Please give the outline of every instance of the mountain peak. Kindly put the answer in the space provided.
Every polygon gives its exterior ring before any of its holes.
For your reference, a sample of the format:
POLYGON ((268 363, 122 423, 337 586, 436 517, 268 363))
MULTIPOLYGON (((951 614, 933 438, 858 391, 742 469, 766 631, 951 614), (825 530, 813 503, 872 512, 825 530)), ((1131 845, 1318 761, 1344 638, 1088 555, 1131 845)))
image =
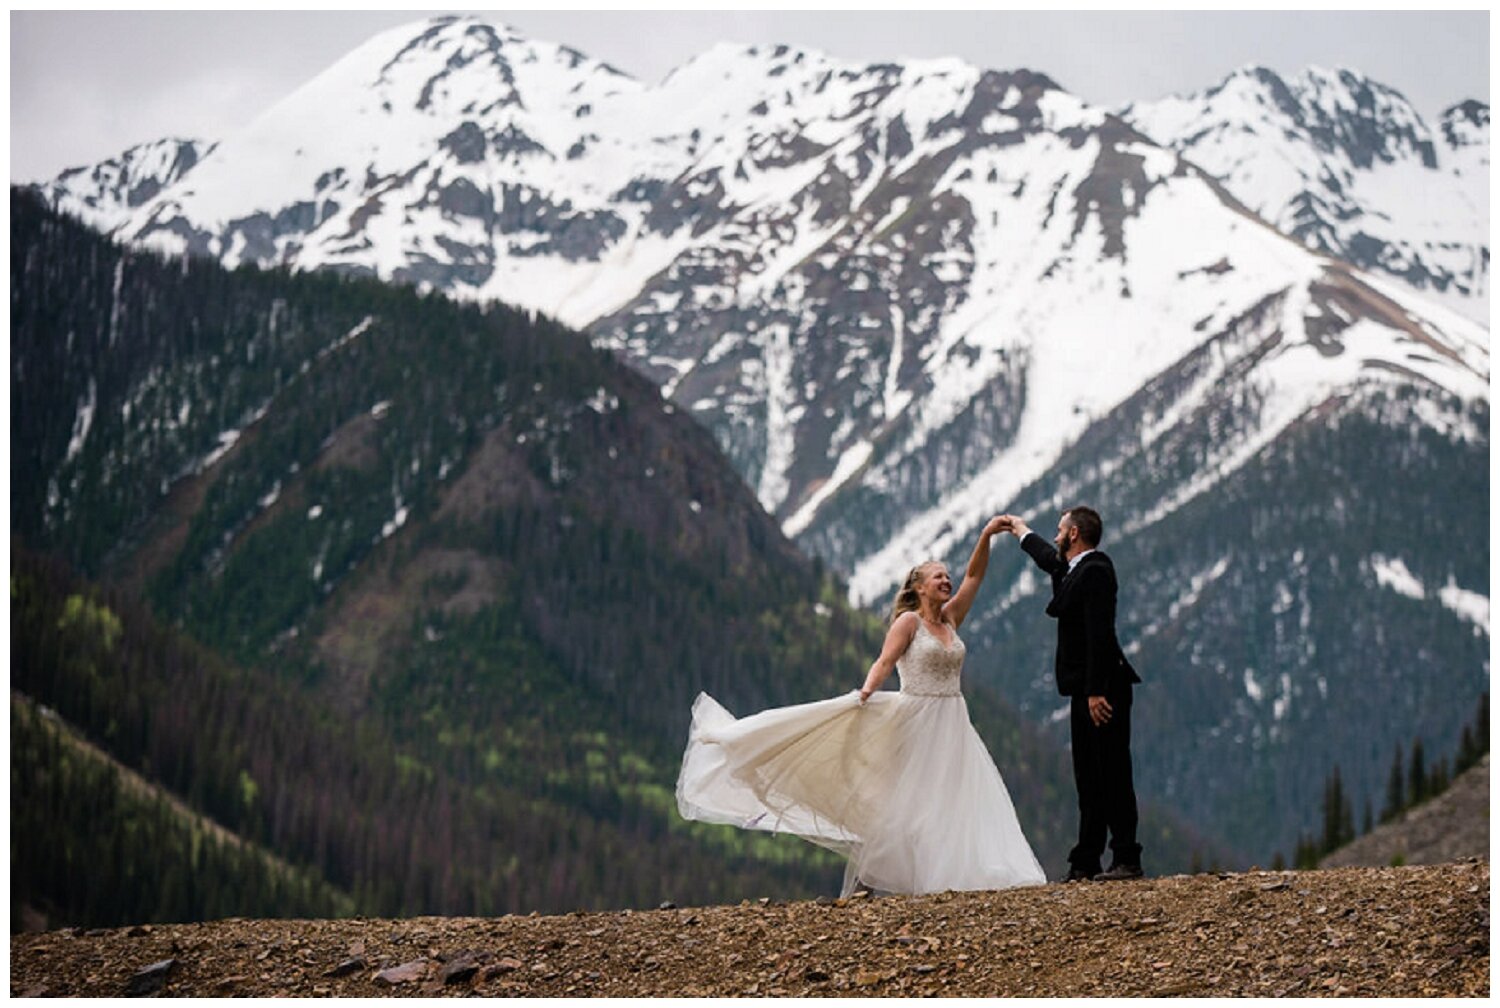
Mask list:
POLYGON ((1485 103, 1471 99, 1454 105, 1444 110, 1441 117, 1440 130, 1450 147, 1487 147, 1489 140, 1490 106, 1485 103))
POLYGON ((93 165, 70 168, 51 181, 37 186, 51 204, 64 211, 90 217, 105 227, 112 227, 124 220, 129 212, 151 200, 193 168, 214 148, 213 144, 197 139, 169 137, 132 146, 115 157, 93 165))
POLYGON ((1279 229, 1320 252, 1383 271, 1430 296, 1436 294, 1471 318, 1486 319, 1488 106, 1474 101, 1445 112, 1439 136, 1399 91, 1349 67, 1310 66, 1287 78, 1264 66, 1251 64, 1237 69, 1217 85, 1199 93, 1129 106, 1120 113, 1144 133, 1211 173, 1251 209, 1279 229))

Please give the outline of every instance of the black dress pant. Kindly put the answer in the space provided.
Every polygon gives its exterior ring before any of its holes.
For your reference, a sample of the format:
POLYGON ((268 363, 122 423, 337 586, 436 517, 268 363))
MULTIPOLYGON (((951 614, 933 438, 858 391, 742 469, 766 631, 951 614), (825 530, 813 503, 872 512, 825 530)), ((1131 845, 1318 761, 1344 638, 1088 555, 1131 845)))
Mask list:
POLYGON ((1080 813, 1079 838, 1068 859, 1074 869, 1091 874, 1100 872, 1107 832, 1115 864, 1140 866, 1142 849, 1136 841, 1138 817, 1129 747, 1130 737, 1131 686, 1127 685, 1108 694, 1113 714, 1105 725, 1095 726, 1090 716, 1087 696, 1071 697, 1071 746, 1080 813))

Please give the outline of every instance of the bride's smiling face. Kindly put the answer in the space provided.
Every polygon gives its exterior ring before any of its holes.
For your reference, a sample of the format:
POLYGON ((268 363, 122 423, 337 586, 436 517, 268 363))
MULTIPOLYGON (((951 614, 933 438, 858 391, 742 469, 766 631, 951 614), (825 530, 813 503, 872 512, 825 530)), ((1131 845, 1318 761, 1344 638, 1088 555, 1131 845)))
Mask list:
POLYGON ((945 602, 952 597, 953 589, 951 577, 946 567, 941 564, 932 564, 923 573, 917 587, 917 593, 920 598, 932 599, 940 603, 945 602))

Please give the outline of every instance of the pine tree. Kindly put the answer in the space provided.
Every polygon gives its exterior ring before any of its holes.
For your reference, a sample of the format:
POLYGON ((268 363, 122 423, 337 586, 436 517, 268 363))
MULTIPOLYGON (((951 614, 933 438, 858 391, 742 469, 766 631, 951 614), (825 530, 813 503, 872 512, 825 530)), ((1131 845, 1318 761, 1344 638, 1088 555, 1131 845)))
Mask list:
POLYGON ((1381 814, 1381 822, 1385 823, 1397 817, 1406 808, 1403 752, 1398 742, 1395 752, 1388 780, 1384 807, 1381 814))
POLYGON ((1467 725, 1463 728, 1461 736, 1458 752, 1455 758, 1454 769, 1455 775, 1459 774, 1477 762, 1480 756, 1472 728, 1467 725))
POLYGON ((1294 856, 1295 867, 1302 870, 1316 868, 1320 856, 1317 842, 1304 834, 1299 836, 1296 846, 1294 856))
POLYGON ((1446 758, 1442 758, 1437 761, 1430 774, 1427 794, 1430 798, 1443 792, 1448 786, 1450 779, 1446 758))
POLYGON ((1341 847, 1353 838, 1353 818, 1351 804, 1342 784, 1340 767, 1336 764, 1325 788, 1324 809, 1324 822, 1322 844, 1319 855, 1329 853, 1341 847))
POLYGON ((1425 800, 1428 795, 1427 790, 1428 780, 1421 739, 1417 738, 1413 743, 1408 774, 1408 807, 1415 806, 1425 800))
POLYGON ((1476 713, 1472 728, 1471 756, 1462 768, 1455 767, 1455 776, 1462 770, 1477 763, 1489 750, 1489 727, 1488 692, 1484 691, 1478 701, 1476 713))

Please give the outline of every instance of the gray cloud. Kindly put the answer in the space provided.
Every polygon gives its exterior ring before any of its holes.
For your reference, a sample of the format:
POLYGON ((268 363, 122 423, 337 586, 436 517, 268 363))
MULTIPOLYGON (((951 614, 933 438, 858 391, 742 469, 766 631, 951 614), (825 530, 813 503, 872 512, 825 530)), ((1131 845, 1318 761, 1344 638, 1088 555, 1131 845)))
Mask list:
MULTIPOLYGON (((1348 66, 1399 89, 1428 117, 1463 98, 1489 99, 1488 13, 1274 12, 1037 13, 1033 12, 538 12, 488 12, 530 35, 567 44, 650 83, 718 41, 790 44, 861 62, 954 56, 987 69, 1038 69, 1087 101, 1112 106, 1210 86, 1239 66, 1254 62, 1291 75, 1309 65, 1348 66)), ((11 16, 11 179, 49 178, 65 167, 94 162, 136 143, 171 135, 216 138, 245 123, 372 35, 386 28, 432 16, 438 12, 13 12, 11 16)))

